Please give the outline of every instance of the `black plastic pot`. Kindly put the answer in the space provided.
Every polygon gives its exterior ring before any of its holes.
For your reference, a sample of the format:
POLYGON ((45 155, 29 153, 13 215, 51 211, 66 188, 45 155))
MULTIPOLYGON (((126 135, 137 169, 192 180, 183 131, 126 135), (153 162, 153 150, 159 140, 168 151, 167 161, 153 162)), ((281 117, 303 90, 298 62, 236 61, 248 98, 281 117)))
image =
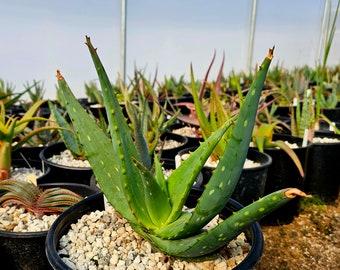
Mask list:
POLYGON ((166 133, 162 134, 160 138, 162 141, 167 140, 173 140, 180 143, 180 146, 168 149, 164 149, 160 150, 161 152, 161 158, 174 159, 178 152, 187 147, 188 139, 185 137, 181 135, 169 132, 164 132, 166 133))
POLYGON ((63 151, 67 149, 63 142, 59 142, 48 146, 41 151, 39 155, 42 161, 50 167, 50 172, 48 180, 50 182, 64 182, 77 183, 81 184, 90 185, 90 180, 93 173, 91 167, 75 167, 62 165, 54 163, 49 160, 53 155, 59 155, 63 151))
MULTIPOLYGON (((259 152, 258 150, 249 148, 247 155, 248 159, 261 164, 262 165, 251 168, 244 168, 241 173, 239 181, 231 197, 243 205, 247 205, 260 198, 264 196, 265 187, 267 176, 267 172, 272 162, 271 158, 268 154, 259 152)), ((214 168, 212 167, 204 166, 202 170, 203 178, 203 184, 200 188, 194 187, 194 188, 201 192, 204 190, 204 185, 208 183, 213 172, 214 168)), ((181 155, 186 153, 195 151, 196 147, 184 149, 177 154, 181 155)))
MULTIPOLYGON (((103 198, 102 194, 97 194, 91 196, 71 207, 61 215, 57 219, 50 229, 46 238, 46 254, 52 268, 56 270, 69 270, 70 268, 62 261, 57 252, 59 240, 69 229, 71 224, 76 222, 82 215, 92 211, 100 210, 104 210, 103 198)), ((252 269, 261 258, 263 250, 263 237, 261 229, 258 223, 253 223, 245 232, 246 236, 252 247, 245 259, 233 269, 241 270, 242 269, 252 269)), ((226 206, 221 213, 224 217, 230 216, 234 212, 243 207, 243 206, 234 200, 230 199, 226 206)), ((197 197, 193 195, 189 195, 188 201, 189 207, 196 203, 197 197)))
POLYGON ((11 157, 12 155, 12 159, 23 159, 23 157, 27 160, 41 160, 39 156, 40 152, 46 147, 44 146, 24 146, 12 152, 11 157))
POLYGON ((340 106, 338 105, 337 107, 333 108, 323 108, 321 109, 323 114, 331 121, 334 122, 340 122, 340 106))
MULTIPOLYGON (((45 253, 45 241, 48 231, 34 232, 12 232, 0 230, 0 260, 5 270, 45 270, 52 269, 47 260, 45 253)), ((39 185, 45 189, 53 187, 61 187, 69 189, 83 196, 88 196, 100 192, 99 188, 90 187, 85 185, 70 183, 56 183, 52 184, 39 185)))
POLYGON ((259 151, 252 149, 248 149, 247 159, 260 163, 262 165, 251 168, 244 168, 241 173, 239 181, 231 197, 243 205, 248 205, 262 197, 264 195, 267 178, 268 169, 269 169, 272 163, 272 159, 269 154, 259 152, 259 151))
MULTIPOLYGON (((308 153, 306 173, 305 188, 305 192, 311 193, 320 197, 324 202, 329 203, 334 202, 339 196, 340 184, 339 171, 338 167, 340 158, 340 142, 335 142, 333 143, 312 143, 308 153)), ((333 138, 340 139, 340 135, 333 134, 320 132, 316 132, 314 137, 320 137, 333 138)))
POLYGON ((30 159, 26 160, 22 159, 12 159, 12 167, 13 169, 17 168, 21 168, 34 169, 39 170, 43 172, 43 175, 37 178, 37 181, 38 185, 44 183, 50 174, 50 167, 46 164, 43 163, 40 159, 38 160, 34 160, 30 159))
MULTIPOLYGON (((201 144, 200 143, 204 141, 204 139, 199 137, 188 136, 184 136, 188 139, 187 148, 196 147, 197 147, 201 144)), ((169 132, 173 132, 173 130, 180 129, 184 127, 189 126, 183 123, 175 123, 177 124, 173 124, 169 129, 169 132)))
MULTIPOLYGON (((284 188, 295 187, 304 190, 304 179, 300 174, 296 166, 288 154, 281 149, 277 148, 265 148, 265 153, 269 154, 272 158, 272 164, 268 169, 266 185, 265 186, 265 195, 284 188)), ((290 224, 299 213, 300 198, 297 197, 278 209, 269 214, 260 221, 260 224, 268 225, 290 224)), ((300 147, 293 150, 299 158, 304 170, 306 169, 306 161, 309 145, 301 148, 303 139, 293 136, 285 134, 274 134, 273 141, 278 140, 282 140, 291 143, 295 143, 300 147)))

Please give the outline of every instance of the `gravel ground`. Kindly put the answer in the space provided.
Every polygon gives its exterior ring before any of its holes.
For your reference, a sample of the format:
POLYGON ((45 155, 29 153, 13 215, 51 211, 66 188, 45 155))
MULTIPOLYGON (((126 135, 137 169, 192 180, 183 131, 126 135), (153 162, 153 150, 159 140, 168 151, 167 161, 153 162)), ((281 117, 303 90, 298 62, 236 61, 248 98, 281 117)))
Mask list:
MULTIPOLYGON (((243 233, 232 241, 213 258, 203 261, 188 261, 175 259, 158 252, 152 250, 150 243, 144 240, 134 232, 126 220, 119 217, 110 205, 105 211, 96 211, 86 215, 73 224, 67 234, 63 235, 59 242, 59 247, 58 252, 65 264, 72 269, 83 270, 107 269, 126 270, 145 269, 159 270, 202 270, 206 269, 223 270, 230 270, 236 266, 248 253, 251 248, 243 233)), ((217 216, 207 227, 216 225, 218 221, 217 216)))
POLYGON ((259 270, 276 269, 293 270, 297 269, 302 270, 336 270, 340 269, 340 198, 334 204, 328 205, 321 205, 314 203, 305 204, 298 217, 296 217, 292 223, 286 225, 276 226, 262 226, 265 242, 265 249, 261 260, 254 270, 259 270))

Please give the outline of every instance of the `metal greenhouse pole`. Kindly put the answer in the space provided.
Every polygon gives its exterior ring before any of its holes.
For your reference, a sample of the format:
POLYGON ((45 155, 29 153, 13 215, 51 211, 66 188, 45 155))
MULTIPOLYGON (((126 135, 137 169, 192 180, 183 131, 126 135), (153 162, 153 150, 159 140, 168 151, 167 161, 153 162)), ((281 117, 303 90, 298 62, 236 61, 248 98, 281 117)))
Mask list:
POLYGON ((121 0, 121 39, 120 58, 120 71, 122 80, 125 85, 126 77, 126 35, 127 9, 127 0, 121 0))
POLYGON ((248 73, 251 74, 252 70, 252 66, 253 50, 254 44, 255 26, 256 22, 257 4, 257 0, 253 0, 252 11, 251 17, 250 32, 249 37, 248 52, 248 56, 247 65, 248 73))

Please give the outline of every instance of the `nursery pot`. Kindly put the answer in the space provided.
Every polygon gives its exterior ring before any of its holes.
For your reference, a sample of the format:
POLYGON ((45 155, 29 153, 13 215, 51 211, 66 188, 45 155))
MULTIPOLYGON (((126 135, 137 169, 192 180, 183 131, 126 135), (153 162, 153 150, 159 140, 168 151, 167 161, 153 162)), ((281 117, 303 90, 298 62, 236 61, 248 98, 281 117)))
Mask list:
POLYGON ((27 160, 41 160, 39 155, 41 151, 46 147, 44 146, 23 146, 16 150, 11 153, 12 160, 13 159, 21 159, 25 158, 27 160))
POLYGON ((268 154, 259 152, 258 150, 252 149, 248 149, 247 159, 248 159, 261 164, 259 166, 248 168, 244 168, 241 173, 239 181, 231 197, 243 205, 248 205, 262 197, 264 195, 268 169, 269 169, 272 162, 272 158, 268 154))
POLYGON ((42 172, 42 175, 36 179, 38 184, 40 184, 44 182, 48 177, 50 173, 50 167, 46 164, 45 164, 39 159, 40 160, 35 160, 29 159, 25 160, 21 158, 22 159, 12 159, 12 170, 18 168, 22 168, 33 169, 38 170, 42 172))
MULTIPOLYGON (((260 198, 263 197, 264 193, 268 169, 272 161, 271 157, 268 154, 259 152, 257 149, 253 149, 249 148, 247 155, 247 159, 251 160, 257 163, 260 163, 260 165, 255 167, 249 168, 243 168, 238 182, 232 195, 232 198, 238 201, 243 205, 247 205, 260 198)), ((211 176, 214 169, 213 167, 204 166, 202 170, 203 178, 203 185, 199 187, 192 187, 201 193, 204 189, 204 185, 206 185, 210 179, 211 176)), ((194 147, 185 149, 179 152, 178 155, 181 155, 186 153, 195 151, 198 148, 194 147)))
POLYGON ((90 185, 90 180, 93 173, 91 167, 77 167, 62 165, 52 162, 49 159, 54 155, 59 155, 63 151, 67 149, 66 145, 62 142, 59 142, 48 146, 41 151, 39 155, 42 161, 49 166, 51 170, 49 176, 48 181, 63 182, 77 183, 81 184, 90 185))
POLYGON ((331 121, 334 122, 340 122, 340 108, 338 104, 337 107, 333 108, 323 108, 321 109, 323 114, 331 121))
MULTIPOLYGON (((181 134, 179 135, 181 135, 185 136, 188 140, 187 146, 185 147, 189 148, 193 147, 197 147, 201 144, 200 143, 204 141, 205 140, 201 137, 189 136, 181 134)), ((172 125, 171 125, 169 129, 169 132, 172 132, 178 134, 180 133, 174 132, 174 130, 177 130, 185 127, 189 127, 191 126, 184 124, 186 123, 177 123, 172 125)), ((199 127, 195 127, 198 129, 199 129, 199 127)), ((190 128, 194 128, 193 126, 190 128)))
MULTIPOLYGON (((57 250, 60 238, 67 233, 71 224, 76 222, 81 216, 90 212, 98 210, 104 210, 103 194, 99 193, 91 196, 87 198, 66 210, 63 214, 59 216, 52 226, 47 235, 46 240, 46 254, 52 268, 56 270, 68 270, 72 269, 66 265, 60 257, 57 250)), ((263 237, 261 229, 258 223, 253 223, 245 232, 246 236, 252 247, 245 259, 233 269, 252 269, 261 258, 263 250, 263 237)), ((230 199, 223 211, 222 214, 225 218, 242 207, 239 203, 231 199, 230 199)), ((196 204, 197 196, 193 195, 189 195, 188 202, 187 200, 188 206, 196 204)))
POLYGON ((188 139, 184 136, 177 134, 169 132, 165 132, 165 133, 161 135, 160 140, 162 141, 171 140, 177 142, 179 145, 172 148, 163 149, 159 150, 161 153, 161 158, 174 159, 177 153, 183 149, 187 148, 188 139))
MULTIPOLYGON (((329 203, 334 202, 338 197, 340 188, 339 169, 338 169, 340 157, 340 141, 339 142, 325 143, 312 143, 308 153, 307 162, 305 186, 305 192, 311 193, 320 197, 324 202, 329 203)), ((340 135, 333 134, 320 132, 315 132, 314 137, 327 138, 334 138, 340 140, 340 136, 340 135)))
MULTIPOLYGON (((43 270, 52 269, 47 260, 45 253, 45 241, 48 231, 34 232, 13 232, 2 230, 0 230, 0 260, 2 265, 6 267, 5 270, 43 270)), ((86 185, 70 183, 56 183, 52 184, 39 185, 45 189, 55 187, 61 187, 69 189, 83 196, 88 196, 100 192, 99 188, 92 188, 86 185)))
MULTIPOLYGON (((285 151, 278 148, 265 148, 265 153, 269 154, 272 158, 272 164, 268 169, 266 185, 265 186, 265 195, 284 188, 295 187, 304 190, 304 179, 300 174, 295 164, 285 151)), ((268 225, 290 224, 299 213, 299 208, 300 198, 297 197, 278 209, 274 211, 262 219, 259 224, 268 225)), ((274 134, 273 141, 278 140, 282 140, 291 143, 296 143, 299 147, 293 150, 298 157, 305 172, 307 152, 310 146, 302 147, 302 143, 303 139, 286 134, 274 134)))

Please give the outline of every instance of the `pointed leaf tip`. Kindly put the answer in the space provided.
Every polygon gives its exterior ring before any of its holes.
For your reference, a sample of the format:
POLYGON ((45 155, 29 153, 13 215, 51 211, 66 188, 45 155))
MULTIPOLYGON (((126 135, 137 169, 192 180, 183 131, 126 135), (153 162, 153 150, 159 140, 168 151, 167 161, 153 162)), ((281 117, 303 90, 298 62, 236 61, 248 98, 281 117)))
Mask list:
POLYGON ((312 195, 308 195, 304 192, 296 188, 290 188, 286 190, 285 195, 288 198, 295 198, 297 196, 305 197, 309 198, 313 196, 312 195))
POLYGON ((56 76, 58 80, 64 80, 63 76, 61 75, 60 70, 57 70, 57 75, 56 76))
POLYGON ((267 57, 268 59, 272 60, 275 47, 275 45, 271 48, 269 48, 269 51, 267 57))

